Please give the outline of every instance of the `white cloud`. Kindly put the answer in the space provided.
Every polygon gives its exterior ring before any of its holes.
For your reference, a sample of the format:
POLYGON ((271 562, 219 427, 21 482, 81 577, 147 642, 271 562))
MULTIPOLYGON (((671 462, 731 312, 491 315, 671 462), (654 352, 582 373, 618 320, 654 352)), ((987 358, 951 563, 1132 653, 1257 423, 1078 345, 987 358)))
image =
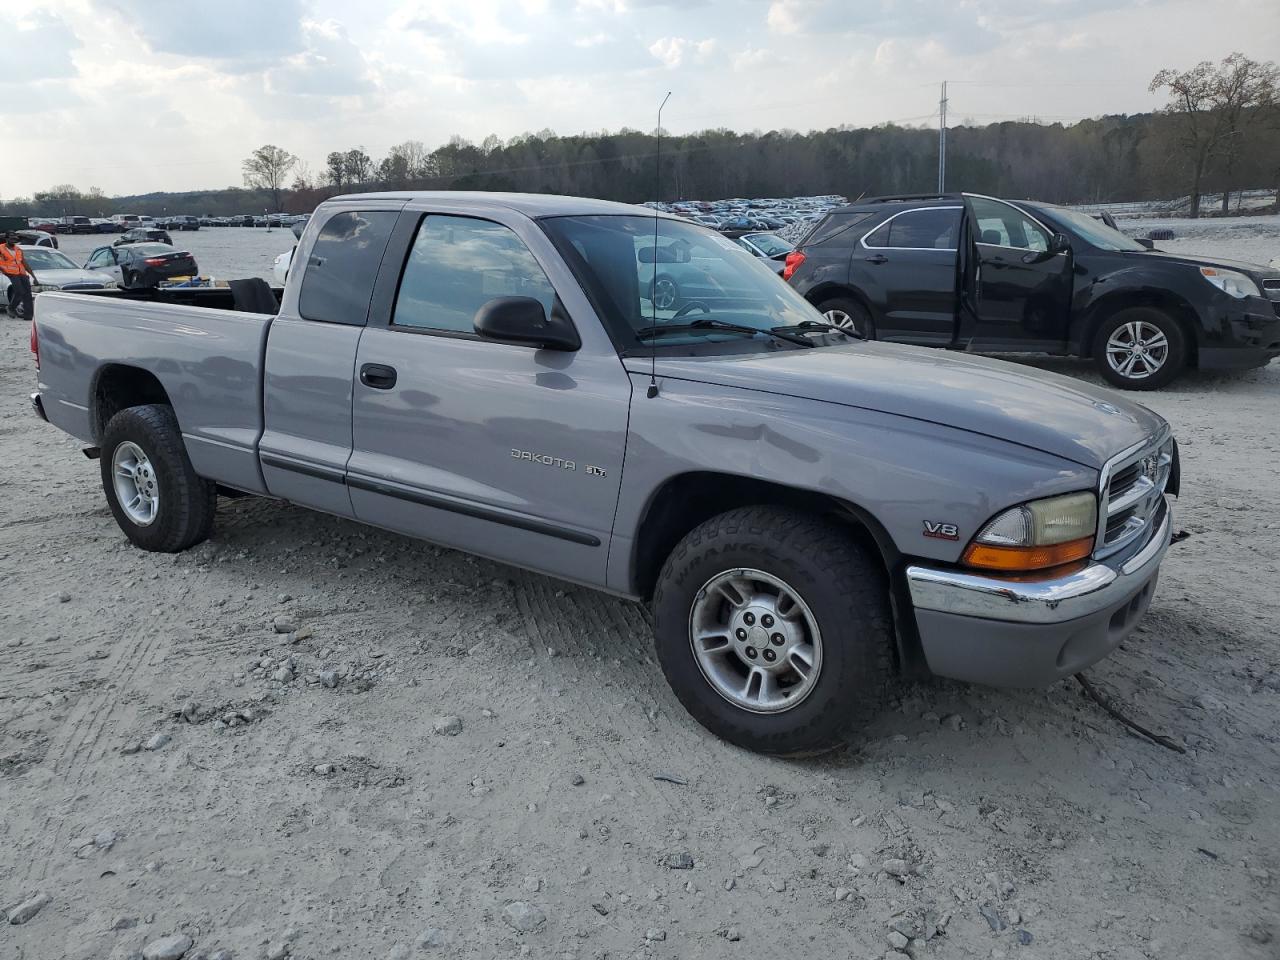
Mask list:
POLYGON ((706 63, 713 55, 718 44, 715 39, 706 39, 695 41, 680 37, 664 37, 651 44, 648 48, 651 55, 669 69, 679 67, 689 57, 694 62, 700 64, 706 63))
POLYGON ((268 70, 265 79, 268 94, 288 94, 311 97, 343 97, 358 96, 373 90, 370 67, 356 44, 351 41, 344 26, 335 20, 321 22, 303 21, 302 28, 305 50, 288 58, 281 66, 268 70))
POLYGON ((456 133, 480 143, 491 132, 505 139, 529 130, 652 129, 653 111, 667 89, 675 89, 663 125, 681 132, 713 127, 809 129, 925 116, 936 108, 938 80, 953 79, 951 111, 956 117, 1085 116, 1150 109, 1161 102, 1146 91, 1156 69, 1218 59, 1237 49, 1262 60, 1280 48, 1280 23, 1263 0, 1219 0, 1213 18, 1204 18, 1198 0, 1081 0, 1035 3, 1019 0, 631 0, 252 0, 198 0, 159 18, 152 0, 21 0, 21 12, 0 14, 7 112, 24 115, 23 148, 5 153, 4 194, 26 194, 63 181, 120 193, 238 184, 241 159, 264 142, 274 142, 320 167, 326 152, 362 144, 377 158, 393 143, 413 138, 435 147, 456 133), (805 77, 813 96, 791 95, 795 76, 805 77))

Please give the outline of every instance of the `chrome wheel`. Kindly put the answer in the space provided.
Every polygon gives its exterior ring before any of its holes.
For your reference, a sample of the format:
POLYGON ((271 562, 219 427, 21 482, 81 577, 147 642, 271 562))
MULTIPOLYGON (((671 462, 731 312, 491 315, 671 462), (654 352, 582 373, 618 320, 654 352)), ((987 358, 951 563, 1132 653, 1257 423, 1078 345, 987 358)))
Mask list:
POLYGON ((112 458, 112 472, 115 494, 121 508, 132 522, 140 526, 148 526, 154 521, 158 511, 159 501, 158 481, 152 463, 140 447, 128 440, 117 445, 112 458))
POLYGON ((778 713, 794 708, 814 689, 822 668, 822 640, 815 616, 796 590, 776 576, 754 569, 736 569, 715 575, 698 591, 690 614, 689 631, 694 656, 703 675, 720 696, 742 709, 757 713, 778 713))
POLYGON ((1106 359, 1110 368, 1123 378, 1134 380, 1146 379, 1158 372, 1165 364, 1169 355, 1170 345, 1166 334, 1153 323, 1138 320, 1125 323, 1114 330, 1106 343, 1106 359))
POLYGON ((652 301, 656 309, 667 310, 674 308, 678 298, 678 288, 673 280, 663 277, 654 281, 652 301))

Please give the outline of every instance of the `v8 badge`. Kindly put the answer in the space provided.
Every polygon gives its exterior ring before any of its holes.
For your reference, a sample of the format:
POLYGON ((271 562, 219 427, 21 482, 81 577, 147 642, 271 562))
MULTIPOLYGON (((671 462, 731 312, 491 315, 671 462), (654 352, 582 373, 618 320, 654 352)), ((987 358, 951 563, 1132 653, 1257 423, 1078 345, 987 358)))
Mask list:
POLYGON ((923 535, 927 537, 954 541, 959 539, 958 526, 950 523, 930 521, 926 520, 923 524, 923 535))

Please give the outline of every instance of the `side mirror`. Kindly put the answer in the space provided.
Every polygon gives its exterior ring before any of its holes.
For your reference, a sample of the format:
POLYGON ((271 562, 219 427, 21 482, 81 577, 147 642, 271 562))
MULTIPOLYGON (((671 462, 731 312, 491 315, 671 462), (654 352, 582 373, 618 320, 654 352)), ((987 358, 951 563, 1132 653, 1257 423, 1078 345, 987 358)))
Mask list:
POLYGON ((1050 249, 1051 253, 1056 254, 1069 251, 1071 248, 1070 239, 1064 233, 1055 233, 1050 240, 1050 249))
POLYGON ((1134 238, 1136 242, 1147 250, 1153 250, 1155 247, 1155 241, 1148 237, 1141 237, 1137 238, 1134 238))
POLYGON ((552 350, 575 351, 581 347, 580 337, 557 301, 549 318, 541 302, 533 298, 515 296, 494 298, 480 307, 474 318, 474 328, 477 334, 488 339, 552 350))

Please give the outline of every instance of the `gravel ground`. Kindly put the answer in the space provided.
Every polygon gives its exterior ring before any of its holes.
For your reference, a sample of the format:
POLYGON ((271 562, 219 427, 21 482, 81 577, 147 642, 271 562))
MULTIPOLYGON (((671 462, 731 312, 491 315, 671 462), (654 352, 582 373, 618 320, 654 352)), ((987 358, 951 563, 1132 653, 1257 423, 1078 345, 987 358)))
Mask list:
MULTIPOLYGON (((1152 610, 1128 644, 1089 675, 1136 719, 1187 746, 1183 756, 1131 735, 1065 681, 1043 691, 1000 691, 946 682, 906 685, 858 749, 806 763, 766 759, 721 744, 692 722, 664 686, 642 607, 531 574, 268 500, 222 501, 214 540, 174 557, 128 547, 76 442, 30 416, 25 396, 34 382, 24 325, 0 324, 0 494, 0 851, 0 956, 17 960, 324 957, 603 958, 897 957, 980 958, 1272 958, 1280 956, 1280 639, 1280 490, 1277 486, 1280 363, 1236 377, 1193 375, 1145 400, 1173 422, 1183 448, 1184 480, 1176 521, 1193 536, 1170 552, 1152 610)), ((1092 377, 1086 364, 1045 360, 1028 366, 1092 377)))

